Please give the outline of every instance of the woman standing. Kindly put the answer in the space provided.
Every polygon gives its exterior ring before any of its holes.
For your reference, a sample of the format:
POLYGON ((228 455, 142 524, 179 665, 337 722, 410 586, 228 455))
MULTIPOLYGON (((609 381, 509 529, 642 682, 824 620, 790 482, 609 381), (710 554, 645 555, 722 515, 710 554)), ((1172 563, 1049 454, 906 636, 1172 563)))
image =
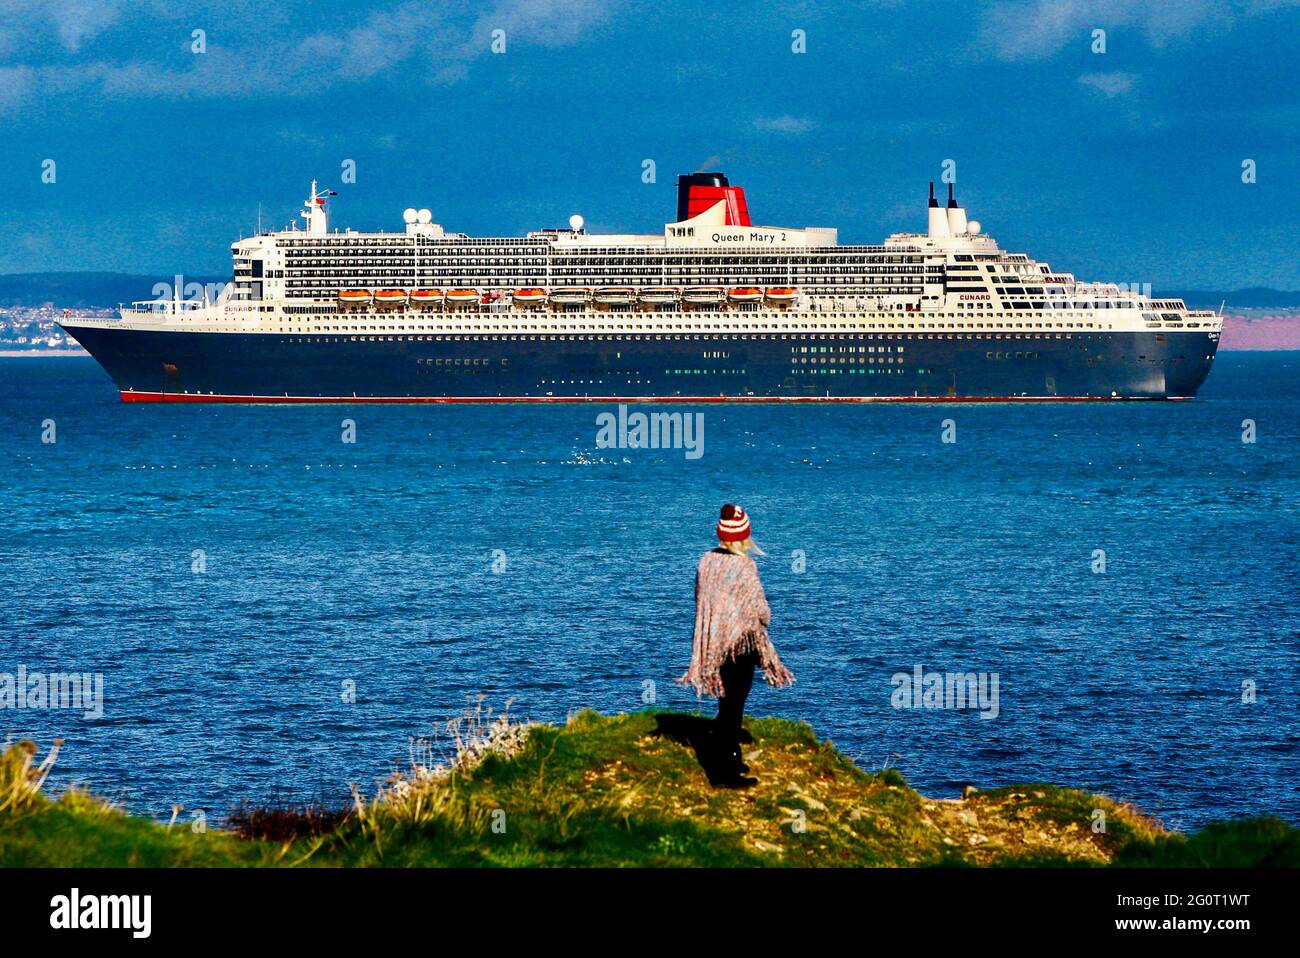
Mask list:
POLYGON ((769 638, 770 611, 751 553, 763 555, 752 540, 749 518, 740 506, 725 504, 716 530, 719 546, 700 558, 695 585, 696 615, 691 666, 678 682, 692 685, 699 695, 719 696, 719 712, 712 731, 717 784, 733 787, 755 784, 756 779, 743 777, 748 770, 742 760, 740 748, 744 704, 752 683, 755 668, 760 666, 769 685, 780 687, 793 683, 794 676, 782 663, 769 638))

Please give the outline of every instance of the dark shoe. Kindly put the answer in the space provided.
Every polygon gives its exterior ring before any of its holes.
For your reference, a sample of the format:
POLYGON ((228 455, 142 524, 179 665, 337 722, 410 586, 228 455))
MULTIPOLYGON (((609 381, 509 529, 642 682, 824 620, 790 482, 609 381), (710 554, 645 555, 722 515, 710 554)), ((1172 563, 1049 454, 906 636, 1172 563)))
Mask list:
POLYGON ((735 770, 738 775, 749 775, 749 767, 745 763, 745 757, 741 753, 740 746, 733 745, 725 751, 725 760, 728 770, 735 770))
POLYGON ((732 756, 732 763, 734 768, 742 775, 750 773, 750 767, 744 762, 742 754, 738 748, 732 756))
POLYGON ((716 787, 725 788, 738 789, 752 787, 757 785, 757 778, 740 775, 736 775, 718 781, 714 783, 716 787))

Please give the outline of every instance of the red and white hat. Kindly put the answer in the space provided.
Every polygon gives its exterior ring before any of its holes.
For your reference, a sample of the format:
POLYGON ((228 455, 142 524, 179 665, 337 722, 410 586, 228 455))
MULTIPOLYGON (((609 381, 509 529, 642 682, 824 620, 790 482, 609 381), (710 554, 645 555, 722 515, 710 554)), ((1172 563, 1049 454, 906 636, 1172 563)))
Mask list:
POLYGON ((725 542, 742 542, 751 536, 751 528, 749 518, 741 507, 728 503, 721 508, 721 516, 716 529, 718 540, 725 542))

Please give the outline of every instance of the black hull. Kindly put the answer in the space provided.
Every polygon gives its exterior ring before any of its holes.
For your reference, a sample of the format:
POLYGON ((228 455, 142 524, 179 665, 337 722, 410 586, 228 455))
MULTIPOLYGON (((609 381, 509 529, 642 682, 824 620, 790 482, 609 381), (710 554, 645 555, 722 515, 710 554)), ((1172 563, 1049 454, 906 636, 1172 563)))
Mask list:
POLYGON ((1128 398, 1191 399, 1210 371, 1218 343, 1218 332, 1010 334, 875 333, 596 335, 373 336, 149 331, 73 324, 63 326, 106 369, 126 401, 350 402, 355 401, 553 401, 595 399, 706 401, 733 400, 1050 400, 1128 398))

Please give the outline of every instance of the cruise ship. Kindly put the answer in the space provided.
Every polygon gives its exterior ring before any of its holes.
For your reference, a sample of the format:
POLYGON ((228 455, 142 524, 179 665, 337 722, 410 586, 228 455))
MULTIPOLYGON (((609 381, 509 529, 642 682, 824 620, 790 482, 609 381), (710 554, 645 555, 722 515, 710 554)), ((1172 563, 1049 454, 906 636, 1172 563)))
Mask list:
POLYGON ((105 368, 125 402, 349 403, 386 402, 1046 401, 1192 398, 1209 373, 1222 329, 1220 316, 1116 284, 1084 282, 1021 253, 1007 252, 958 204, 950 185, 944 206, 930 184, 925 232, 896 232, 879 245, 840 245, 836 228, 753 226, 745 191, 718 171, 678 176, 676 218, 655 233, 603 234, 586 231, 582 217, 519 237, 478 238, 444 229, 427 209, 406 209, 402 231, 363 232, 330 227, 329 192, 313 182, 298 223, 233 243, 233 278, 215 294, 138 302, 109 319, 69 319, 61 325, 105 368))

